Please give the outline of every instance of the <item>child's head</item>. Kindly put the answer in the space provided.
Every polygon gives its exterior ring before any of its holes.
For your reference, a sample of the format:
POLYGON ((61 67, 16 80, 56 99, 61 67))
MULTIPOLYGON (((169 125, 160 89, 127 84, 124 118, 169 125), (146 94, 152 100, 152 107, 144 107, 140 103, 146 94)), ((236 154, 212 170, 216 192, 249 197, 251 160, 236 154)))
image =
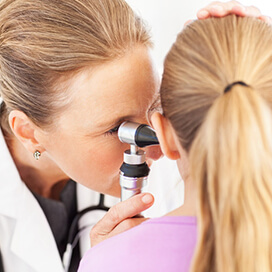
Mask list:
POLYGON ((179 35, 166 58, 161 90, 161 97, 163 116, 157 114, 152 118, 164 151, 171 159, 177 159, 181 170, 191 177, 198 187, 198 212, 199 242, 196 253, 194 271, 271 271, 272 237, 271 233, 272 219, 272 122, 271 114, 272 100, 272 27, 254 18, 241 18, 230 16, 225 18, 196 21, 185 28, 179 35), (187 159, 188 154, 190 171, 182 167, 182 161, 187 159))

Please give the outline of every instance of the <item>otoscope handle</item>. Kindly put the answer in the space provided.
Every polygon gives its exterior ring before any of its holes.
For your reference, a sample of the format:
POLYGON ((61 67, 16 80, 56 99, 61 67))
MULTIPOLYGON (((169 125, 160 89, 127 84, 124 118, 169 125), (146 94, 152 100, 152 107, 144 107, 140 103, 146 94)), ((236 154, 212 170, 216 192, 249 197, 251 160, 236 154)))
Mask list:
POLYGON ((143 187, 145 187, 147 183, 147 180, 148 176, 142 177, 136 177, 138 178, 132 177, 127 177, 124 175, 120 175, 121 196, 121 201, 123 201, 137 194, 141 193, 143 187))
POLYGON ((121 167, 120 170, 120 175, 121 197, 121 201, 123 201, 137 194, 141 193, 142 188, 146 185, 148 176, 150 169, 146 163, 147 162, 141 163, 143 164, 136 165, 128 164, 124 162, 121 167))

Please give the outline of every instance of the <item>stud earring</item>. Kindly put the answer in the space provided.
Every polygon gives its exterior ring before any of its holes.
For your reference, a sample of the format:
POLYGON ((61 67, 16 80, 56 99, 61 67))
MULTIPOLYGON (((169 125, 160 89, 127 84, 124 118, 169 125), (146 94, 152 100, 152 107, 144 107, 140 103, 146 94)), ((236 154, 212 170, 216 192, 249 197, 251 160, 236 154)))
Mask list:
POLYGON ((35 160, 39 160, 40 156, 41 156, 41 152, 37 150, 33 153, 33 158, 34 156, 35 160))

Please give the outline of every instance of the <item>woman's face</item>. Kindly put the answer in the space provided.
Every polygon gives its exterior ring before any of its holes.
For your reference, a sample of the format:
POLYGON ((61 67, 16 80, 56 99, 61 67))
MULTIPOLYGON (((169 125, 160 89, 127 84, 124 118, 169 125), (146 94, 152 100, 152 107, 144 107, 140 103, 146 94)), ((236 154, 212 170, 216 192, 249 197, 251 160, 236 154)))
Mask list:
MULTIPOLYGON (((159 78, 148 49, 142 45, 130 51, 123 57, 97 67, 84 70, 69 81, 69 92, 73 93, 69 105, 55 121, 55 129, 49 133, 42 130, 37 133, 37 139, 45 150, 42 155, 47 157, 62 172, 74 180, 96 191, 117 196, 120 196, 119 177, 119 169, 123 160, 123 152, 130 146, 120 142, 117 135, 118 126, 124 121, 131 121, 141 123, 148 123, 147 119, 150 106, 154 102, 159 86, 159 78)), ((146 150, 148 158, 156 159, 160 157, 161 152, 159 147, 151 147, 146 150)))

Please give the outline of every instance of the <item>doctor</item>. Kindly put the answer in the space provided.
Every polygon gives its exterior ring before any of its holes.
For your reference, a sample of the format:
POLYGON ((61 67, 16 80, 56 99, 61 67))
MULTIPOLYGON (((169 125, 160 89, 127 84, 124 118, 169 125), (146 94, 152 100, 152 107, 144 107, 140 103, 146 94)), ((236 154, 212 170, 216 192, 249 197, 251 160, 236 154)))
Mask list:
MULTIPOLYGON (((127 120, 142 123, 148 123, 149 109, 155 98, 159 85, 159 78, 150 55, 151 40, 143 24, 123 0, 75 0, 55 1, 33 0, 15 0, 0 2, 0 90, 3 101, 1 105, 0 159, 0 247, 5 272, 64 272, 63 257, 66 271, 76 271, 81 256, 73 220, 85 204, 82 194, 85 189, 77 187, 74 181, 101 193, 119 197, 119 170, 123 157, 123 153, 129 146, 119 141, 116 132, 122 121, 127 120), (68 254, 64 255, 71 228, 74 248, 71 261, 68 254)), ((147 149, 148 158, 156 159, 161 156, 160 149, 156 147, 147 149)), ((100 198, 91 196, 91 205, 98 204, 100 198)), ((90 222, 83 222, 79 228, 85 228, 90 222)), ((91 217, 94 224, 98 219, 96 215, 91 217)), ((107 199, 105 205, 111 205, 107 199)))
MULTIPOLYGON (((75 0, 57 1, 31 0, 3 0, 0 5, 0 93, 3 100, 0 110, 0 247, 4 272, 49 272, 76 271, 80 256, 84 252, 77 243, 77 230, 82 234, 87 226, 95 222, 101 214, 90 215, 92 222, 88 222, 83 217, 78 229, 74 227, 74 219, 79 211, 89 205, 99 205, 105 208, 98 195, 91 195, 89 204, 84 200, 85 188, 76 185, 75 181, 95 191, 119 197, 119 168, 122 162, 123 152, 129 147, 119 141, 116 134, 119 125, 125 120, 148 124, 148 117, 159 86, 159 78, 150 55, 151 44, 149 35, 142 22, 122 0, 75 0), (73 253, 70 261, 69 251, 65 255, 67 242, 70 238, 71 228, 73 253)), ((150 148, 145 151, 150 159, 158 159, 161 154, 159 148, 150 148)), ((111 205, 116 200, 110 199, 105 205, 111 205)), ((145 208, 150 207, 153 202, 152 198, 145 208)))

